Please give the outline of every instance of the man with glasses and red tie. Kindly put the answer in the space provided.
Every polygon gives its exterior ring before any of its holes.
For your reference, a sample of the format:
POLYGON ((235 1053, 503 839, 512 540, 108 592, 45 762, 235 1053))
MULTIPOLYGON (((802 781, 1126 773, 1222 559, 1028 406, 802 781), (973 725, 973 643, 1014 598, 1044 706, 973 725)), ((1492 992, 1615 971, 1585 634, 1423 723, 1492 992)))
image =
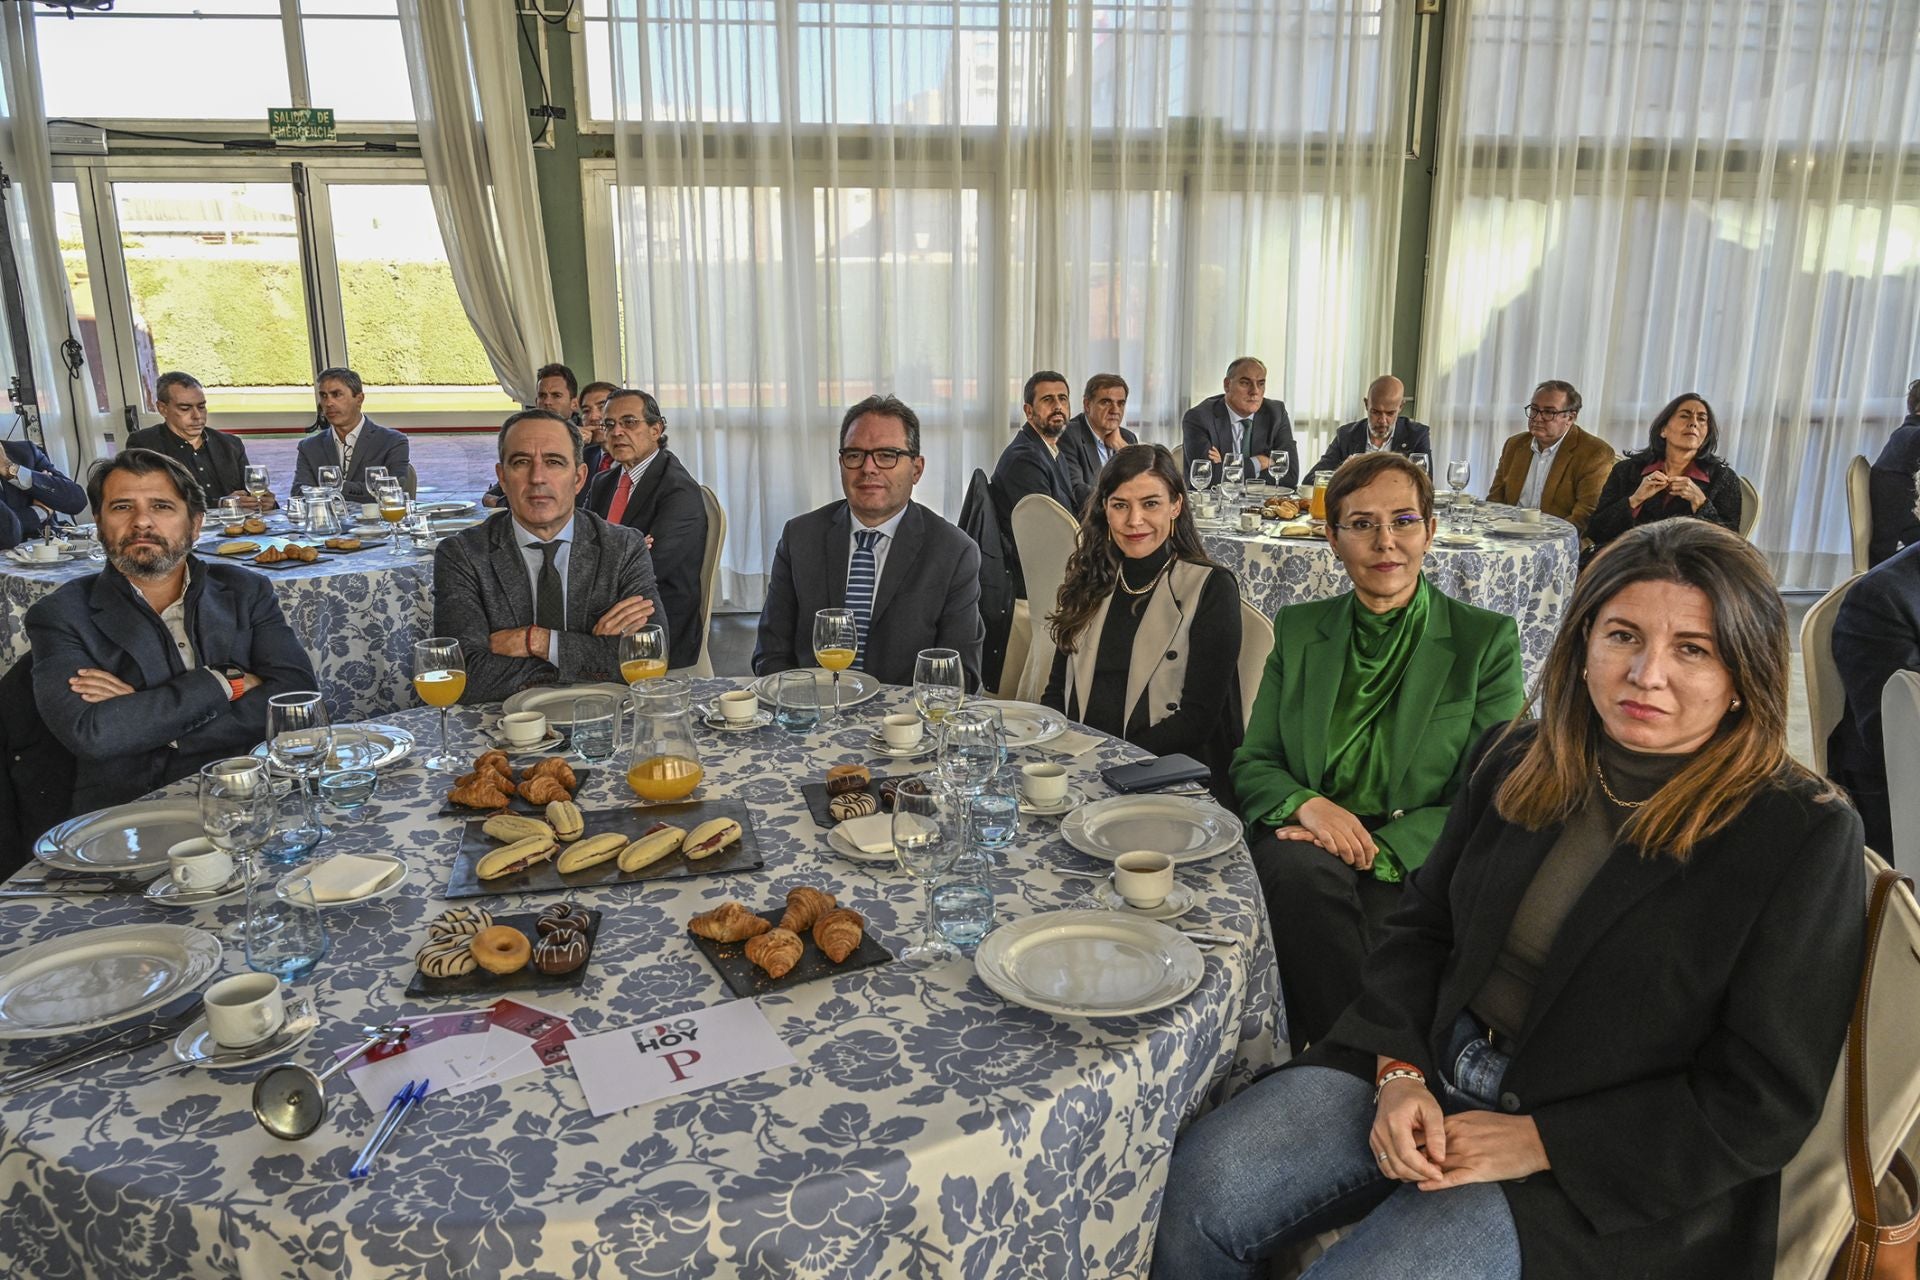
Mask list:
POLYGON ((917 653, 928 648, 950 648, 960 652, 968 688, 978 688, 984 631, 979 612, 980 552, 972 540, 957 527, 911 499, 924 470, 918 417, 910 407, 890 395, 875 395, 849 408, 842 421, 838 462, 845 498, 789 520, 778 542, 752 667, 758 675, 812 665, 814 616, 822 609, 846 609, 854 614, 858 641, 854 666, 889 684, 910 685, 917 653))
POLYGON ((603 419, 607 450, 615 466, 590 480, 586 509, 614 524, 636 529, 647 535, 670 638, 669 667, 679 669, 697 663, 701 646, 701 573, 707 533, 706 511, 699 485, 666 445, 666 421, 654 397, 641 389, 616 389, 606 400, 603 419))
POLYGON ((1576 420, 1583 401, 1573 384, 1557 379, 1538 384, 1526 409, 1527 429, 1505 441, 1487 501, 1530 507, 1569 521, 1583 537, 1616 458, 1611 445, 1579 427, 1576 420))

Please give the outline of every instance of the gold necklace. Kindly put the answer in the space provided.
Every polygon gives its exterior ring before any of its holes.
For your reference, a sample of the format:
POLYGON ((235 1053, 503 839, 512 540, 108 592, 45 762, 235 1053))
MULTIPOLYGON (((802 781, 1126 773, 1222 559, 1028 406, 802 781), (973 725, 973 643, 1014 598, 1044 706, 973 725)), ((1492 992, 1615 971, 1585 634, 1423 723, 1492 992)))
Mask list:
POLYGON ((1151 592, 1165 573, 1170 565, 1170 561, 1162 567, 1146 585, 1139 589, 1135 589, 1128 585, 1124 575, 1124 564, 1120 566, 1117 578, 1118 584, 1123 591, 1132 596, 1142 596, 1151 592))
POLYGON ((1595 764, 1595 773, 1605 797, 1615 805, 1628 809, 1637 809, 1645 805, 1645 801, 1630 802, 1623 800, 1614 793, 1607 782, 1599 760, 1596 755, 1595 764))

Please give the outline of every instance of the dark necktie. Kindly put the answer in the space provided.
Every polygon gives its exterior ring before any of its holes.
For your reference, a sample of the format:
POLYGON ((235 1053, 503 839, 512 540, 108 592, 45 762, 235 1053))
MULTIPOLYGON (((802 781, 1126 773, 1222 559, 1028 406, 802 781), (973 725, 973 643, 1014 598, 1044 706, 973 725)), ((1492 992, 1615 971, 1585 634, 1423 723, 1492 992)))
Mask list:
POLYGON ((845 606, 854 614, 857 634, 856 653, 857 657, 865 654, 872 607, 877 580, 875 548, 881 535, 880 530, 862 529, 854 533, 857 545, 850 559, 845 606))
POLYGON ((564 596, 561 577, 554 561, 562 543, 556 540, 526 544, 529 548, 538 550, 543 556, 537 579, 535 624, 550 631, 564 631, 564 596))

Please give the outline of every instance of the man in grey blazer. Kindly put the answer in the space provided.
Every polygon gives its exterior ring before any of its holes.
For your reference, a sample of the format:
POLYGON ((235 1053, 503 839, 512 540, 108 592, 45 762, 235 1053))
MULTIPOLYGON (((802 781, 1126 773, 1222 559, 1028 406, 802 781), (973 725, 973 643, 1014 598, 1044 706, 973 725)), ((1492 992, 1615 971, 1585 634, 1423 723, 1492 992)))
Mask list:
POLYGON ((360 376, 349 368, 331 368, 322 372, 316 382, 316 394, 323 426, 298 444, 295 486, 317 485, 319 467, 340 466, 342 497, 351 502, 364 503, 376 500, 365 479, 369 467, 384 467, 395 482, 404 482, 409 463, 409 444, 404 434, 380 425, 363 415, 364 389, 360 376))
POLYGON ((789 520, 778 543, 752 667, 759 675, 812 665, 815 612, 829 608, 865 609, 868 619, 854 664, 885 683, 910 685, 917 653, 930 647, 958 650, 969 689, 978 687, 984 630, 979 611, 980 550, 963 531, 910 499, 926 463, 920 453, 920 423, 912 408, 890 395, 875 395, 851 407, 843 418, 838 459, 845 498, 789 520))
POLYGON ((270 696, 319 688, 309 660, 283 615, 266 577, 238 565, 202 561, 190 553, 205 516, 205 496, 183 465, 155 451, 131 449, 95 465, 87 489, 109 563, 100 572, 68 582, 32 606, 26 617, 35 705, 44 723, 77 760, 71 813, 122 802, 193 773, 215 759, 245 753, 264 738, 270 696))
POLYGON ((1211 483, 1219 483, 1224 456, 1239 452, 1243 476, 1291 487, 1296 483, 1299 462, 1284 401, 1264 397, 1267 375, 1265 364, 1253 356, 1240 356, 1228 366, 1222 394, 1205 399, 1185 413, 1182 424, 1185 465, 1190 470, 1195 461, 1209 460, 1213 463, 1211 483))
POLYGON ((619 680, 621 636, 651 621, 667 627, 644 535, 573 506, 586 475, 580 427, 547 410, 533 409, 511 415, 500 430, 497 471, 509 510, 444 540, 435 551, 434 633, 459 639, 468 675, 462 702, 494 702, 533 685, 619 680))
POLYGON ((1129 392, 1127 381, 1116 373, 1097 373, 1087 381, 1083 395, 1083 412, 1068 421, 1059 441, 1060 454, 1069 478, 1073 501, 1069 509, 1077 513, 1094 487, 1104 465, 1119 449, 1139 442, 1136 434, 1122 425, 1129 392))

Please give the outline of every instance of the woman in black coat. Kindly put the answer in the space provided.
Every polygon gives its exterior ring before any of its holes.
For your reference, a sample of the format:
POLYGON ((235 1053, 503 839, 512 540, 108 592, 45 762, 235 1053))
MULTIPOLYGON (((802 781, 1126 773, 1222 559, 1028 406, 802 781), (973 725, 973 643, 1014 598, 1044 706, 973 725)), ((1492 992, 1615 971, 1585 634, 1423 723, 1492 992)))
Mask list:
POLYGON ((1738 534, 1742 502, 1737 474, 1718 454, 1718 423, 1708 402, 1691 391, 1678 396, 1661 410, 1650 427, 1649 446, 1615 465, 1604 487, 1586 532, 1597 550, 1631 528, 1684 516, 1707 520, 1738 534))
POLYGON ((1440 837, 1367 965, 1363 993, 1320 1044, 1192 1125, 1176 1143, 1156 1246, 1154 1277, 1253 1277, 1281 1247, 1359 1220, 1309 1276, 1763 1279, 1773 1274, 1780 1171, 1815 1125, 1839 1056, 1864 950, 1864 869, 1860 819, 1829 785, 1790 760, 1785 749, 1788 654, 1785 614, 1762 558, 1744 541, 1701 521, 1669 521, 1627 534, 1582 576, 1543 676, 1541 721, 1490 733, 1440 837))

